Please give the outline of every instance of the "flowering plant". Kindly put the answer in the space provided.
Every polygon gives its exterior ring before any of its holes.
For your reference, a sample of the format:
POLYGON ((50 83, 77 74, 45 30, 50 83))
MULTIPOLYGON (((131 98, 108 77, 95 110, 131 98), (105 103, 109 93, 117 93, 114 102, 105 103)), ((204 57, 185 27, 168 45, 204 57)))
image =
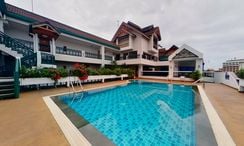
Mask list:
POLYGON ((88 75, 85 65, 84 65, 77 63, 73 65, 73 69, 74 68, 72 72, 74 76, 76 76, 81 80, 86 80, 88 77, 88 75))
POLYGON ((56 70, 55 69, 51 69, 50 71, 51 79, 55 81, 55 82, 59 80, 61 77, 60 73, 56 70))

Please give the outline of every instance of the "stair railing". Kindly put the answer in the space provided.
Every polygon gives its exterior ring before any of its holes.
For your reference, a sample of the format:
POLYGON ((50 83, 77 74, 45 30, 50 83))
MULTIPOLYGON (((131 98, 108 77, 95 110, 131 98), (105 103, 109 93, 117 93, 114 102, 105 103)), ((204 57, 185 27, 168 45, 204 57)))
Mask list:
POLYGON ((11 48, 11 50, 15 51, 23 55, 22 59, 21 57, 21 61, 22 65, 23 65, 27 67, 31 67, 36 65, 37 63, 37 54, 35 53, 34 52, 32 48, 25 45, 19 41, 13 38, 2 32, 0 32, 0 44, 4 44, 6 47, 11 48))
POLYGON ((34 52, 31 48, 27 46, 15 39, 2 32, 0 32, 0 44, 4 44, 5 46, 10 48, 15 51, 16 51, 24 56, 26 56, 34 54, 34 52))

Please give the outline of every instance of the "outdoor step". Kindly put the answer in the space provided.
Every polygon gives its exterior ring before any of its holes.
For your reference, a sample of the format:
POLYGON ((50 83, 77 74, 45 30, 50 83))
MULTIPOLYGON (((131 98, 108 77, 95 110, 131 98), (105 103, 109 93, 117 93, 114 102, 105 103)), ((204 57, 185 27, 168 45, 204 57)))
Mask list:
POLYGON ((0 83, 0 89, 8 89, 12 87, 13 89, 14 85, 13 83, 11 84, 3 84, 1 85, 0 83))
POLYGON ((14 91, 14 89, 12 89, 6 88, 8 89, 0 89, 0 96, 2 94, 13 93, 14 91))
POLYGON ((14 93, 7 93, 5 94, 0 94, 0 99, 9 98, 13 98, 14 97, 14 93))
POLYGON ((15 82, 11 79, 3 79, 5 80, 0 80, 0 85, 2 85, 13 84, 15 82))

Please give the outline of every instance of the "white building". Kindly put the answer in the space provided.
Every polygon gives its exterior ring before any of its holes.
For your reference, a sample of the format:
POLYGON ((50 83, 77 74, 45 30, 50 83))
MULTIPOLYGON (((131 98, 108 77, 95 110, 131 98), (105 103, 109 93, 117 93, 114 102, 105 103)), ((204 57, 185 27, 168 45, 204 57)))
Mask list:
POLYGON ((244 68, 244 59, 234 59, 232 60, 228 60, 222 64, 224 65, 223 66, 222 71, 229 72, 237 72, 239 69, 244 68))
POLYGON ((0 76, 11 76, 13 72, 15 59, 21 59, 21 64, 28 67, 63 67, 68 68, 75 63, 82 63, 92 67, 102 67, 106 65, 111 65, 114 60, 120 65, 124 64, 137 70, 137 75, 140 77, 146 77, 158 76, 164 78, 176 78, 180 76, 186 76, 193 71, 198 70, 202 71, 203 65, 203 55, 188 45, 183 45, 180 47, 173 46, 168 50, 163 49, 157 44, 161 39, 160 29, 152 25, 142 28, 131 22, 125 23, 123 22, 111 41, 102 38, 92 34, 85 32, 36 14, 11 5, 1 1, 0 6, 1 9, 0 20, 0 76))
POLYGON ((182 45, 181 47, 173 46, 167 50, 164 49, 159 46, 157 42, 161 40, 161 37, 159 27, 155 27, 152 25, 142 28, 135 24, 131 22, 125 23, 123 22, 115 34, 112 40, 115 43, 120 47, 120 54, 116 56, 117 62, 120 66, 124 64, 128 66, 134 67, 138 72, 138 77, 150 77, 173 78, 177 78, 181 76, 188 76, 192 72, 196 70, 202 72, 203 68, 203 55, 199 52, 191 47, 187 45, 182 45))

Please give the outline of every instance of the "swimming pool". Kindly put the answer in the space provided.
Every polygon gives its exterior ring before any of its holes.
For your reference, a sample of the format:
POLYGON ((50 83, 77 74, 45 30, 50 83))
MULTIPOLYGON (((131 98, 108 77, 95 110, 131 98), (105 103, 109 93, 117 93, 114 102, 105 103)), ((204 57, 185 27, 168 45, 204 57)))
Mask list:
POLYGON ((194 90, 192 86, 177 85, 171 84, 157 83, 141 81, 133 81, 127 85, 85 92, 77 94, 74 99, 70 97, 73 95, 67 95, 59 96, 59 99, 66 104, 77 113, 84 118, 99 131, 116 145, 164 145, 168 146, 175 145, 180 145, 188 146, 199 145, 200 137, 204 135, 209 135, 203 140, 213 141, 214 145, 216 144, 213 134, 210 128, 202 134, 200 128, 207 128, 201 124, 203 120, 205 124, 209 121, 204 112, 204 110, 199 110, 199 98, 194 90))

